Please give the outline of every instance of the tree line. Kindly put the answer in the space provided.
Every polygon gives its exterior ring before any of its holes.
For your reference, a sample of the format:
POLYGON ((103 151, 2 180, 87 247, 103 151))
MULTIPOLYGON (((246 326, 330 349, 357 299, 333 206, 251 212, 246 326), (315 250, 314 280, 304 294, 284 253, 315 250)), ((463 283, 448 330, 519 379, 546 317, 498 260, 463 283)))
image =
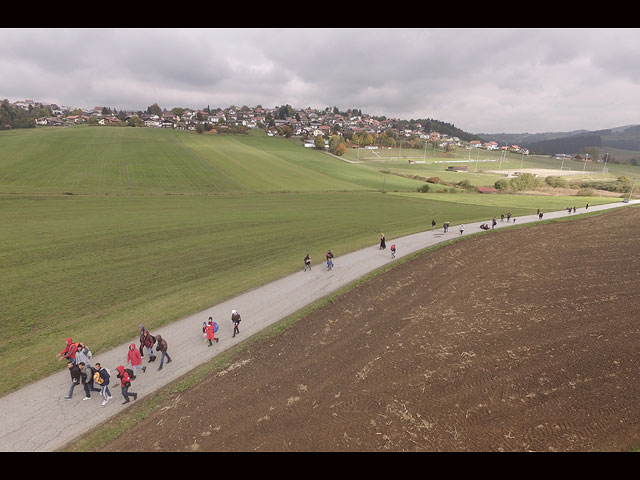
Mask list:
POLYGON ((3 99, 0 105, 0 129, 27 128, 35 128, 37 118, 52 116, 52 112, 49 106, 37 107, 29 106, 28 110, 25 110, 19 107, 14 107, 9 103, 8 99, 3 99))

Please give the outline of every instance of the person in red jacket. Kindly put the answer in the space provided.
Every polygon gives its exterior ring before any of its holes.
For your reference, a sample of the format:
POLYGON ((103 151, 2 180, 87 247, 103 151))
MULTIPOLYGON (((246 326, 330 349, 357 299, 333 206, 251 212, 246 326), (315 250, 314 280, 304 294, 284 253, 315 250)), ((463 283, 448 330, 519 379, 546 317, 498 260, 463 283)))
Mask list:
POLYGON ((216 343, 220 340, 217 338, 215 338, 214 323, 212 317, 209 317, 209 319, 207 325, 205 329, 207 337, 209 344, 208 346, 212 346, 212 342, 215 341, 216 343))
POLYGON ((130 402, 129 397, 132 396, 134 397, 134 400, 137 400, 137 393, 127 391, 131 385, 131 378, 128 373, 125 369, 123 365, 121 365, 115 368, 119 373, 116 377, 121 379, 121 388, 122 394, 125 400, 123 403, 123 405, 130 402))
POLYGON ((142 362, 142 358, 140 353, 138 349, 136 348, 135 343, 130 344, 127 356, 127 360, 126 364, 130 364, 133 370, 133 379, 136 379, 138 369, 142 367, 143 374, 146 370, 146 366, 141 366, 142 362))
POLYGON ((75 365, 75 357, 78 346, 78 343, 74 343, 71 338, 66 338, 66 347, 58 354, 55 356, 58 358, 58 362, 65 358, 69 362, 73 362, 75 365))

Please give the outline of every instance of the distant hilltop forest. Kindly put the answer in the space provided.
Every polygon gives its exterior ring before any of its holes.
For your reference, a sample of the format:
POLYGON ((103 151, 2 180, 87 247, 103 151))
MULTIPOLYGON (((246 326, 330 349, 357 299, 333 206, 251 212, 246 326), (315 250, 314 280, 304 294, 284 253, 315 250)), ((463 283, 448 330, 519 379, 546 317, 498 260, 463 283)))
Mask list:
POLYGON ((516 144, 529 149, 530 153, 553 155, 562 153, 567 154, 590 153, 596 160, 608 154, 608 161, 615 163, 630 163, 636 165, 640 164, 640 125, 631 125, 616 128, 593 131, 581 130, 570 132, 553 132, 534 134, 508 134, 504 133, 496 134, 477 134, 483 137, 501 143, 516 144))

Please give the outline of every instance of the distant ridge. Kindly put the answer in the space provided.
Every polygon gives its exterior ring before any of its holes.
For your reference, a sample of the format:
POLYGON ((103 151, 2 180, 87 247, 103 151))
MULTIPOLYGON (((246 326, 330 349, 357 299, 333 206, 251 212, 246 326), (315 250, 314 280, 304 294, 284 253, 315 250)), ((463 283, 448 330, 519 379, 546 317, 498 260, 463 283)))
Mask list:
POLYGON ((574 154, 578 153, 584 148, 592 147, 605 148, 612 148, 635 151, 640 151, 640 125, 635 124, 594 131, 586 130, 578 130, 567 132, 548 132, 531 134, 527 133, 516 133, 512 134, 502 133, 482 133, 476 134, 489 141, 493 140, 501 144, 515 144, 527 148, 534 153, 547 154, 561 153, 574 154))

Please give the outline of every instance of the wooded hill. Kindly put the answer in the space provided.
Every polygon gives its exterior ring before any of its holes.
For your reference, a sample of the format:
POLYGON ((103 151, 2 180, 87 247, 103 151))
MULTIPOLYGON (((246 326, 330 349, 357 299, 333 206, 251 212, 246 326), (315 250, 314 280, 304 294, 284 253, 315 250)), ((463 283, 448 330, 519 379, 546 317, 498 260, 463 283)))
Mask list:
POLYGON ((515 144, 529 149, 532 153, 545 154, 554 154, 558 153, 575 154, 582 152, 586 148, 598 147, 602 150, 609 148, 633 151, 640 151, 640 125, 633 125, 595 131, 581 130, 570 132, 551 132, 535 134, 478 134, 484 138, 502 143, 515 144))

